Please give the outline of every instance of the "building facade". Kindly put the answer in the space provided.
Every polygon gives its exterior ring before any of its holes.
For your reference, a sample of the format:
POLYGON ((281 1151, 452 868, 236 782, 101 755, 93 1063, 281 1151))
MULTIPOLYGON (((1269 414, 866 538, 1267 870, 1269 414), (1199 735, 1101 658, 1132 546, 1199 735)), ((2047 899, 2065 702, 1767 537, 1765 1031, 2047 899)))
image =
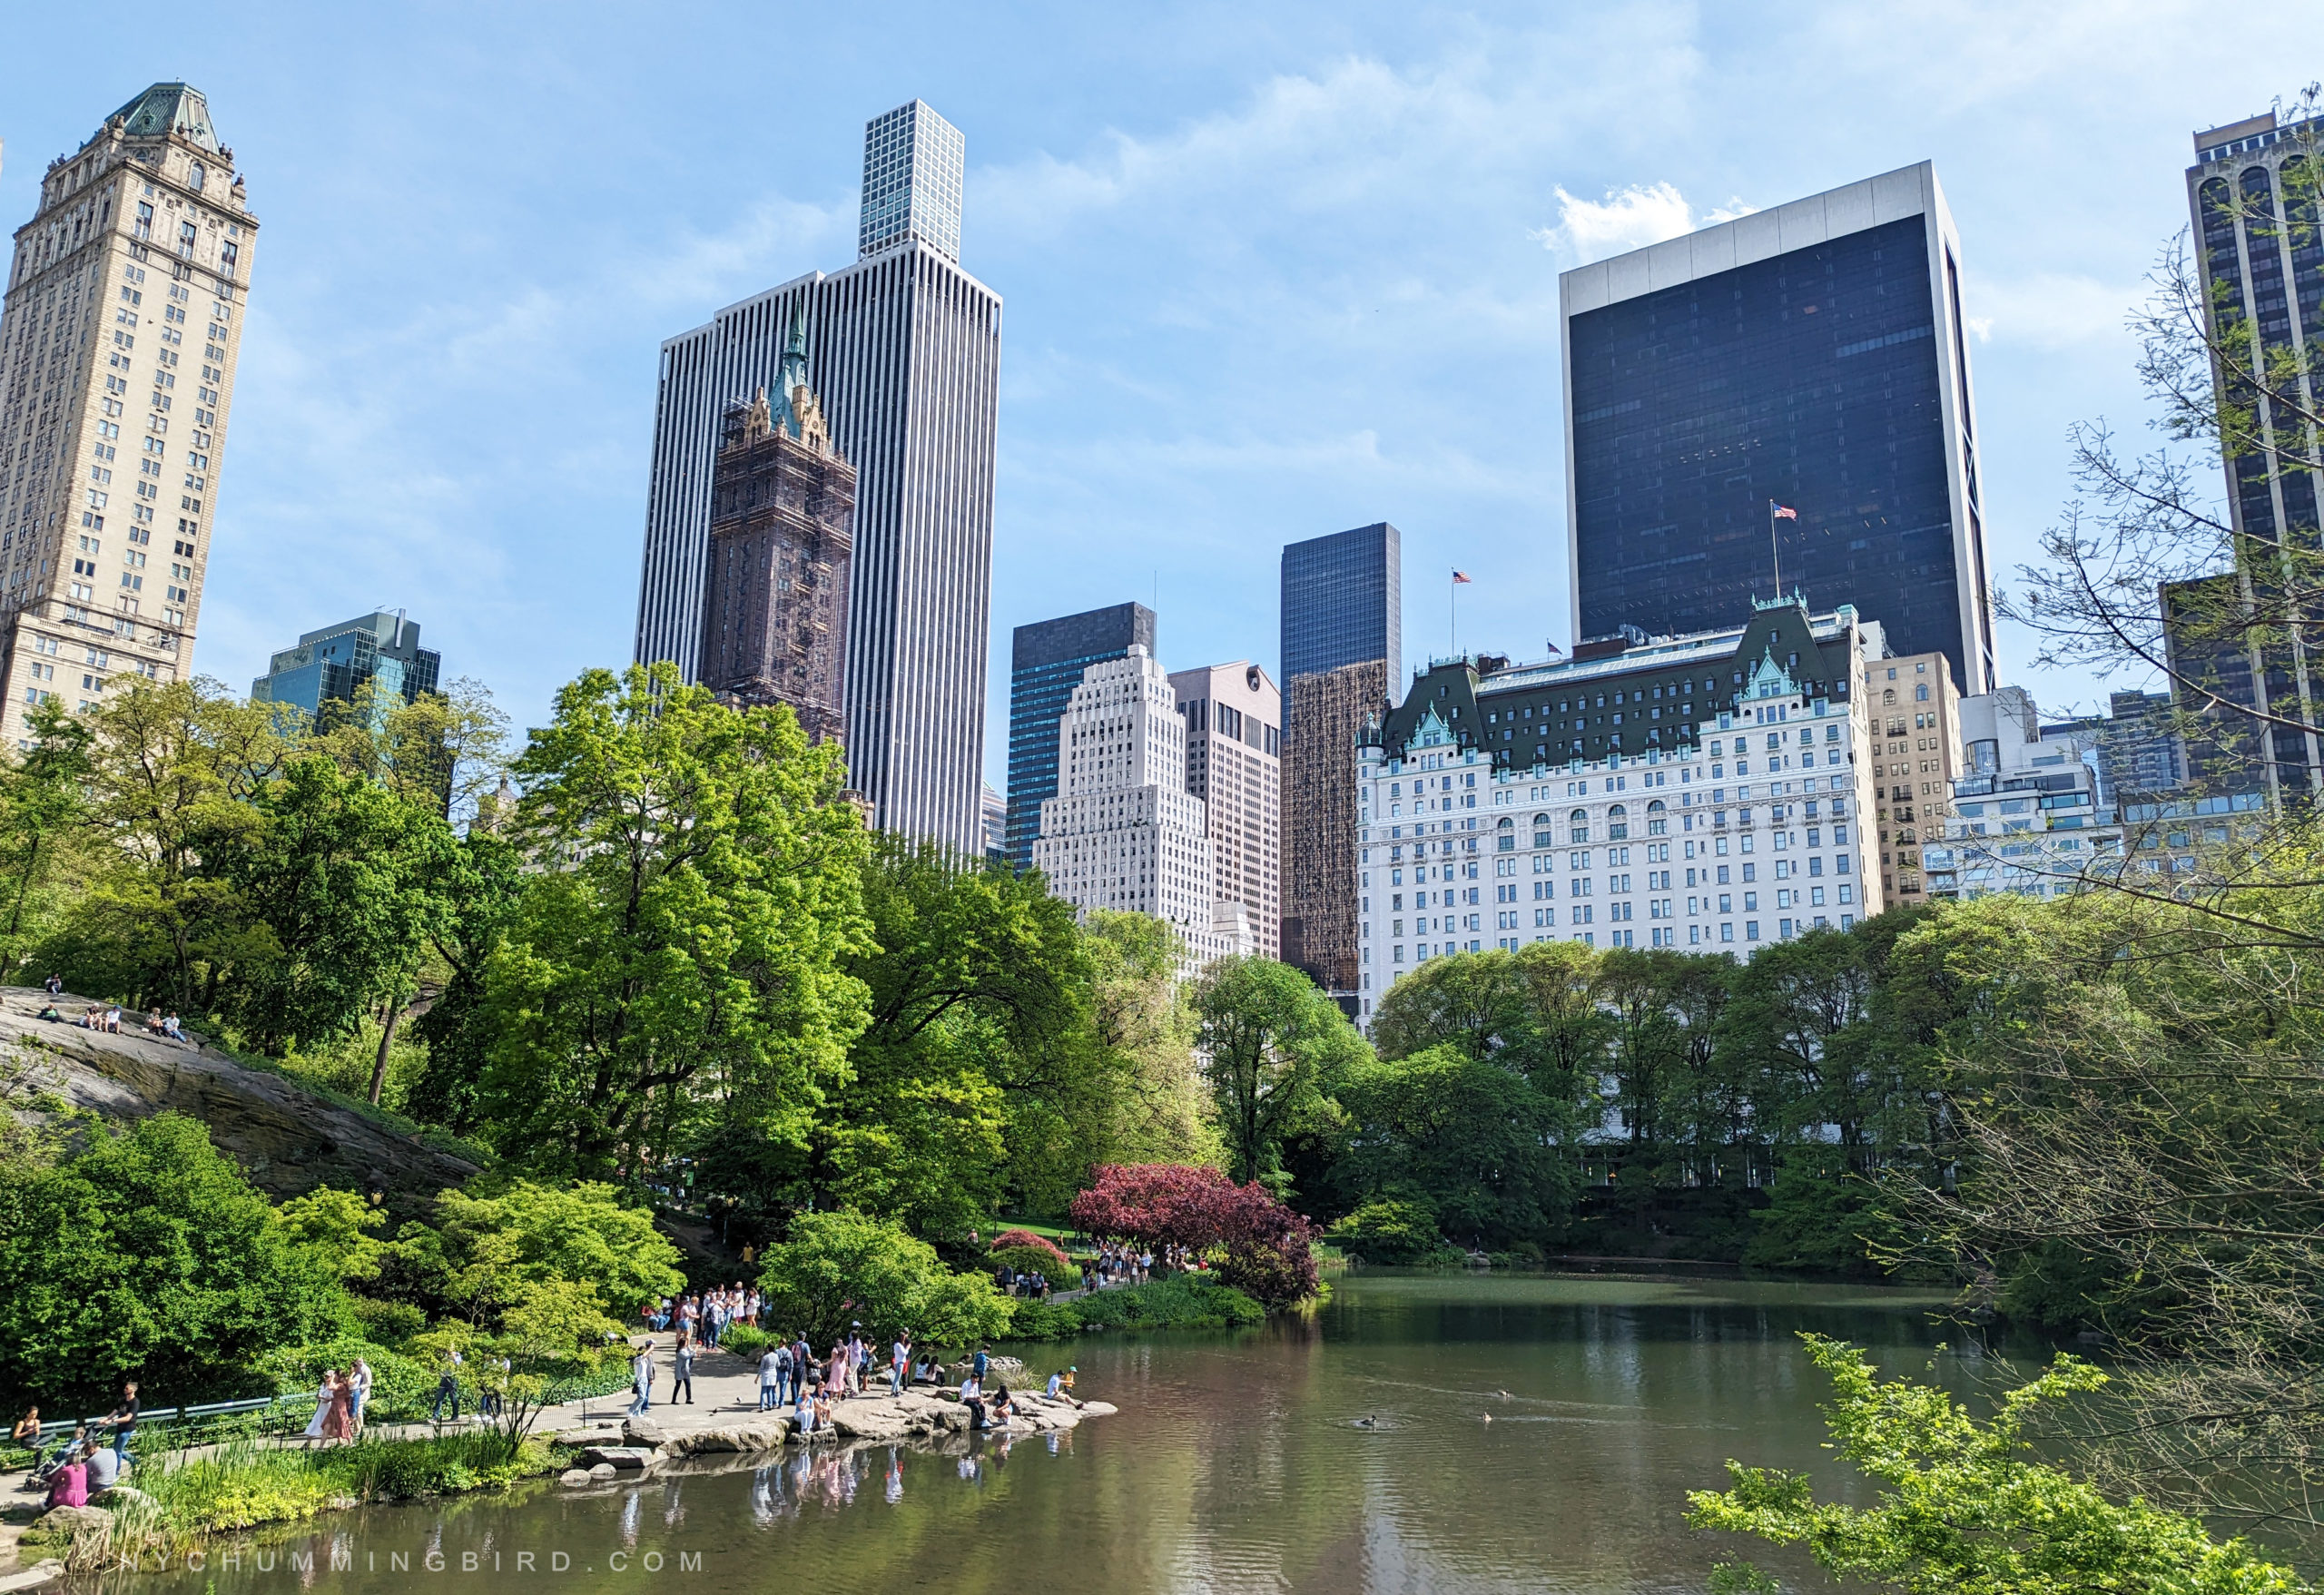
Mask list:
POLYGON ((1418 676, 1403 703, 1367 732, 1358 760, 1359 987, 1365 1018, 1390 983, 1433 957, 1567 938, 1599 947, 1666 947, 1741 955, 1823 925, 1846 929, 1886 906, 1867 823, 1874 809, 1872 717, 1856 688, 1867 660, 1886 655, 1882 628, 1846 607, 1813 616, 1799 603, 1765 601, 1741 627, 1634 645, 1614 638, 1553 664, 1452 661, 1418 676))
POLYGON ((34 218, 17 231, 0 330, 0 734, 28 743, 30 711, 47 700, 87 707, 118 677, 172 680, 190 674, 258 226, 231 152, 218 142, 202 94, 182 83, 156 84, 112 114, 85 143, 48 168, 34 218))
POLYGON ((1401 677, 1401 534, 1392 524, 1384 522, 1285 545, 1280 561, 1280 638, 1283 680, 1366 661, 1384 661, 1391 682, 1401 677))
POLYGON ((671 659, 695 681, 714 467, 724 407, 734 395, 776 385, 790 332, 805 312, 808 383, 822 398, 835 448, 858 471, 845 676, 850 780, 872 805, 881 827, 973 853, 980 851, 980 795, 987 655, 1001 299, 958 264, 958 154, 939 159, 940 117, 917 103, 908 108, 910 159, 896 165, 898 125, 885 116, 870 124, 865 151, 867 222, 860 261, 837 273, 812 272, 723 310, 707 324, 664 343, 661 359, 635 655, 640 662, 671 659), (901 180, 912 189, 900 208, 892 186, 901 180))
POLYGON ((1942 841, 1952 786, 1961 771, 1960 696, 1952 677, 1949 659, 1940 653, 1868 660, 1859 694, 1872 729, 1876 814, 1884 897, 1892 906, 1918 904, 1927 900, 1927 882, 1921 856, 1923 844, 1942 841))
POLYGON ((2103 788, 2097 732, 2085 726, 2069 726, 2045 738, 2035 703, 2024 688, 2005 687, 1960 700, 1964 769, 1952 783, 1952 804, 1942 835, 1922 848, 1930 896, 1949 901, 2004 891, 2030 896, 2068 896, 2124 869, 2125 847, 2119 811, 2103 788))
POLYGON ((387 707, 389 697, 407 704, 439 689, 441 655, 419 646, 420 625, 399 613, 374 612, 301 635, 294 647, 272 654, 268 674, 252 681, 250 696, 253 701, 294 706, 312 723, 327 721, 326 705, 354 705, 366 684, 373 689, 375 713, 387 707))
POLYGON ((1255 663, 1240 662, 1172 673, 1167 677, 1186 728, 1187 792, 1204 802, 1206 835, 1211 844, 1216 901, 1240 905, 1248 919, 1256 951, 1271 959, 1280 957, 1281 882, 1281 699, 1275 685, 1255 663))
POLYGON ((2312 728, 2324 722, 2324 689, 2304 626, 2249 626, 2243 617, 2273 615, 2281 604, 2270 594, 2314 578, 2280 570, 2265 550, 2297 548, 2311 558, 2321 545, 2315 471, 2324 454, 2314 427, 2314 379, 2260 375, 2290 369, 2301 351, 2324 344, 2324 241, 2319 238, 2316 174, 2324 158, 2324 117, 2283 125, 2272 112, 2192 135, 2197 159, 2185 174, 2195 245, 2211 320, 2216 396, 2222 408, 2250 414, 2252 440, 2222 458, 2230 517, 2244 568, 2171 586, 2163 594, 2172 665, 2189 714, 2211 723, 2186 737, 2191 779, 2214 794, 2264 793, 2270 803, 2324 796, 2324 742, 2312 728), (2258 639, 2272 633, 2284 640, 2267 647, 2258 639), (2206 692, 2243 711, 2210 703, 2206 692))
POLYGON ((794 327, 772 404, 763 388, 752 401, 729 406, 714 470, 710 551, 700 645, 701 682, 724 700, 746 705, 790 704, 811 740, 845 739, 844 672, 857 478, 853 468, 834 449, 820 404, 807 380, 803 318, 794 327))
POLYGON ((1219 912, 1204 805, 1187 790, 1186 747, 1188 734, 1167 675, 1142 645, 1134 645, 1125 657, 1088 666, 1059 722, 1059 792, 1043 802, 1032 863, 1045 873, 1051 893, 1083 911, 1102 909, 1151 915, 1170 924, 1185 946, 1189 968, 1236 949, 1226 930, 1236 911, 1219 912))
POLYGON ((1877 616, 1899 651, 1945 653, 1965 690, 1988 691, 1995 681, 1990 593, 1959 277, 1960 245, 1932 166, 1924 162, 1561 274, 1570 547, 1576 637, 1608 635, 1625 624, 1675 635, 1718 627, 1757 596, 1797 591, 1813 606, 1849 605, 1877 616))
POLYGON ((1285 734, 1283 768, 1284 908, 1280 957, 1305 972, 1346 1006, 1354 1006, 1358 989, 1358 896, 1354 861, 1357 852, 1356 746, 1366 726, 1383 717, 1391 705, 1386 661, 1374 660, 1298 675, 1290 682, 1286 720, 1298 728, 1285 734))
POLYGON ((1018 626, 1012 635, 1006 847, 1012 867, 1021 870, 1031 866, 1033 842, 1039 833, 1041 804, 1059 791, 1059 722, 1070 697, 1091 665, 1128 657, 1132 646, 1142 647, 1149 656, 1157 655, 1157 619, 1153 611, 1134 602, 1018 626))

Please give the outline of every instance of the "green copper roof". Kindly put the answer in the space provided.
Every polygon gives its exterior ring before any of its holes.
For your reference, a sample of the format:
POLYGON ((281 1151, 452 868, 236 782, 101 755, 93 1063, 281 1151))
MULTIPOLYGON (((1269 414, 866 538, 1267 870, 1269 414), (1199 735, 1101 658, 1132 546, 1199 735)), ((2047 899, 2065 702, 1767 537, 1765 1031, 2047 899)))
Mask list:
POLYGON ((807 382, 807 308, 803 294, 797 303, 783 356, 772 406, 773 421, 795 438, 803 436, 803 422, 790 399, 793 389, 807 382))
POLYGON ((207 151, 219 152, 220 146, 211 124, 205 98, 201 92, 182 82, 154 84, 113 113, 124 121, 124 135, 134 138, 163 135, 176 130, 207 151))

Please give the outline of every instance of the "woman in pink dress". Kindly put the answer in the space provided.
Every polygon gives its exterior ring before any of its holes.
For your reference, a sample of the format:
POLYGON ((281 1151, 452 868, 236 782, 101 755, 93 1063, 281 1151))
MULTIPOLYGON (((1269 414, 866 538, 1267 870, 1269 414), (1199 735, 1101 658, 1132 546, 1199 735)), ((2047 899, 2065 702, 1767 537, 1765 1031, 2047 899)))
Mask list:
POLYGON ((323 1418, 320 1435, 326 1443, 351 1440, 353 1433, 352 1401, 354 1383, 353 1373, 350 1369, 345 1373, 332 1377, 330 1400, 323 1418))

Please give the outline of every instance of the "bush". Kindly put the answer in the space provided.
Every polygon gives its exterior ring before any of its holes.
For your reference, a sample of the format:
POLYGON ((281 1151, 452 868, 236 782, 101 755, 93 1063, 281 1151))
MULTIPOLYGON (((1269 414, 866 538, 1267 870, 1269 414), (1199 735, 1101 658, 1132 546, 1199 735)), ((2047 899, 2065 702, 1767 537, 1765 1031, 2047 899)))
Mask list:
POLYGON ((1054 1247, 1017 1246, 993 1251, 987 1259, 989 1269, 996 1270, 1005 1265, 1021 1274, 1037 1270, 1044 1274, 1054 1289, 1077 1289, 1081 1282, 1080 1270, 1054 1247))
POLYGON ((399 1347, 426 1329, 426 1316, 419 1308, 406 1303, 380 1301, 356 1295, 349 1303, 349 1317, 361 1338, 379 1346, 399 1347))
POLYGON ((1366 1263, 1393 1265, 1409 1265, 1438 1261, 1449 1254, 1456 1257, 1459 1253, 1440 1236, 1433 1209, 1423 1199, 1382 1198, 1367 1202, 1330 1227, 1325 1236, 1347 1254, 1366 1263))
POLYGON ((793 1219, 788 1241, 769 1250, 760 1281, 770 1322, 803 1332, 816 1346, 837 1341, 859 1320, 877 1342, 907 1328, 927 1346, 956 1344, 1003 1334, 1011 1321, 1011 1304, 982 1275, 955 1275, 943 1266, 932 1248, 894 1224, 850 1211, 803 1213, 793 1219))
POLYGON ((1072 1267, 1068 1255, 1053 1240, 1023 1228, 1010 1228, 995 1236, 990 1247, 990 1252, 996 1255, 1006 1251, 1029 1247, 1043 1250, 1053 1259, 1053 1265, 1040 1265, 1052 1271, 1072 1267))
POLYGON ((1084 1321, 1075 1303, 1024 1302, 1017 1305, 1009 1336, 1014 1340, 1048 1341, 1071 1338, 1084 1332, 1084 1321))
POLYGON ((754 1362, 773 1341, 773 1335, 763 1330, 744 1324, 732 1324, 722 1334, 719 1348, 754 1362))
POLYGON ((1203 1275, 1183 1274, 1148 1285, 1096 1292, 1069 1304, 1087 1332, 1122 1329, 1183 1329, 1238 1327, 1264 1322, 1266 1309, 1244 1292, 1203 1275))

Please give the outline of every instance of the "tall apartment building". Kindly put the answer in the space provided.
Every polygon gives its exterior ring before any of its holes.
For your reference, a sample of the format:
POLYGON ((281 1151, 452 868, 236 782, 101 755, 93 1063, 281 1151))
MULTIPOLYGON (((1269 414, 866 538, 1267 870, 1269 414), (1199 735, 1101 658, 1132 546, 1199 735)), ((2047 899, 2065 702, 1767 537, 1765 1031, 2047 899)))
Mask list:
POLYGON ((391 695, 408 704, 438 689, 441 673, 440 654, 419 646, 420 625, 399 612, 375 612, 300 635, 296 646, 272 654, 268 673, 251 682, 251 700, 296 706, 312 722, 326 719, 326 704, 353 705, 364 686, 370 685, 379 700, 391 695))
MULTIPOLYGON (((2296 378, 2290 394, 2249 375, 2324 343, 2324 242, 2319 242, 2314 172, 2324 157, 2324 117, 2281 125, 2272 112, 2193 134, 2196 161, 2185 172, 2195 244, 2209 298, 2212 336, 2232 356, 2215 364, 2214 379, 2221 405, 2250 412, 2259 442, 2223 460, 2230 518, 2240 549, 2318 548, 2319 513, 2315 475, 2324 455, 2311 420, 2315 399, 2296 378)), ((2274 608, 2267 592, 2282 579, 2262 551, 2238 570, 2166 588, 2163 607, 2175 674, 2256 714, 2222 711, 2182 691, 2181 702, 2216 729, 2187 738, 2193 779, 2214 794, 2312 801, 2324 793, 2324 744, 2310 728, 2324 715, 2324 675, 2311 658, 2307 628, 2263 628, 2289 636, 2267 649, 2233 617, 2274 608)))
POLYGON ((1823 608, 1845 603, 1879 618, 1899 651, 1945 653, 1965 691, 1989 691, 1995 680, 1992 613, 1966 343, 1960 307, 1958 238, 1931 164, 1924 162, 1561 274, 1569 521, 1576 636, 1609 635, 1626 624, 1663 635, 1715 628, 1778 586, 1823 608))
POLYGON ((1045 873, 1052 894, 1085 911, 1098 908, 1149 914, 1170 923, 1185 945, 1188 968, 1250 944, 1236 935, 1241 911, 1218 905, 1203 802, 1187 790, 1187 728, 1167 674, 1142 645, 1133 645, 1127 656, 1089 665, 1059 722, 1059 793, 1043 802, 1032 863, 1045 873))
POLYGON ((1355 738, 1369 719, 1389 707, 1391 691, 1401 682, 1401 533, 1392 524, 1383 522, 1287 545, 1281 555, 1280 641, 1285 704, 1282 819, 1284 887, 1280 954, 1352 1007, 1355 987, 1356 920, 1352 869, 1355 829, 1355 738))
POLYGON ((1127 657, 1134 645, 1157 654, 1157 619, 1153 611, 1134 602, 1018 626, 1012 635, 1005 851, 1014 869, 1031 866, 1033 842, 1039 832, 1042 802, 1059 791, 1059 722, 1072 694, 1091 665, 1127 657))
POLYGON ((1745 625, 1635 645, 1617 635, 1551 664, 1449 661, 1417 677, 1404 700, 1366 733, 1358 768, 1360 985, 1364 1017, 1393 981, 1431 958, 1566 938, 1600 947, 1669 947, 1742 954, 1825 925, 1844 929, 1886 906, 1866 822, 1874 809, 1873 713, 1857 689, 1866 664, 1886 654, 1881 625, 1846 608, 1813 615, 1796 601, 1758 601, 1745 625))
POLYGON ((962 143, 958 131, 917 101, 868 124, 859 261, 836 273, 812 272, 721 310, 707 323, 662 346, 635 655, 639 661, 675 660, 690 681, 700 677, 699 639, 714 468, 724 405, 735 395, 776 386, 790 331, 805 312, 808 382, 822 398, 834 446, 858 471, 845 674, 846 745, 852 777, 882 828, 979 852, 1001 298, 962 270, 958 260, 962 143))
POLYGON ((857 472, 832 446, 830 429, 807 377, 803 317, 793 328, 772 402, 763 388, 750 402, 729 405, 714 471, 710 552, 700 644, 701 681, 722 698, 747 705, 789 704, 812 741, 840 738, 845 730, 843 687, 857 472))
POLYGON ((1279 958, 1281 846, 1281 696, 1260 666, 1244 660, 1170 674, 1167 678, 1187 728, 1187 790, 1204 802, 1217 901, 1241 904, 1251 924, 1257 951, 1268 958, 1279 958))
POLYGON ((156 84, 108 116, 88 142, 48 167, 34 219, 18 231, 0 329, 0 734, 29 742, 28 711, 47 698, 84 707, 125 674, 169 681, 190 674, 257 227, 231 151, 219 143, 202 93, 182 83, 156 84))
POLYGON ((1356 745, 1365 727, 1390 708, 1388 661, 1372 660, 1297 675, 1289 683, 1287 729, 1285 740, 1283 817, 1285 896, 1281 956, 1350 1006, 1358 989, 1358 898, 1354 867, 1358 831, 1355 802, 1356 745))
POLYGON ((1953 783, 1961 773, 1960 695, 1952 677, 1949 659, 1940 652, 1867 661, 1859 694, 1872 728, 1876 812, 1884 894, 1890 905, 1915 905, 1927 901, 1921 853, 1923 844, 1942 840, 1953 783))

